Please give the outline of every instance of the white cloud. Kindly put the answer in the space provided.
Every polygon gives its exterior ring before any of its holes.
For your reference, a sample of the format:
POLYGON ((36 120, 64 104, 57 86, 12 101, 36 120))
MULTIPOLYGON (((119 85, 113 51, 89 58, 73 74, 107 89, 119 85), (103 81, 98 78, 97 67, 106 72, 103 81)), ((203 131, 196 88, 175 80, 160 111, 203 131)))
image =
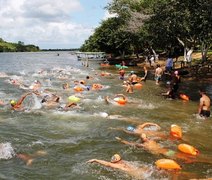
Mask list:
POLYGON ((83 42, 92 32, 92 28, 86 27, 82 25, 71 22, 71 18, 72 14, 78 12, 78 13, 83 11, 83 8, 78 0, 38 0, 33 1, 29 0, 0 0, 0 37, 8 41, 16 42, 21 41, 25 42, 25 44, 34 44, 39 46, 42 48, 70 48, 79 47, 83 42))

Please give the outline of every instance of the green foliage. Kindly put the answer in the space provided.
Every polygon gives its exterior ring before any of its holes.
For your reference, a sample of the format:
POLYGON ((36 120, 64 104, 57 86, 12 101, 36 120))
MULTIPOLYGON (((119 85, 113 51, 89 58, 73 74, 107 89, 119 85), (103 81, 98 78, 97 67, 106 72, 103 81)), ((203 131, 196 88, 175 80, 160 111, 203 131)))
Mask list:
POLYGON ((131 49, 131 34, 125 31, 123 31, 123 21, 119 18, 114 17, 116 18, 111 18, 107 20, 102 22, 101 26, 96 29, 94 34, 88 39, 80 49, 83 51, 103 51, 107 53, 121 54, 123 54, 127 52, 129 53, 131 49))
POLYGON ((0 40, 0 52, 32 52, 39 51, 39 47, 34 45, 24 45, 24 42, 19 41, 18 43, 12 43, 4 41, 1 37, 0 40))
POLYGON ((106 8, 112 13, 116 13, 117 17, 102 22, 100 26, 96 29, 94 33, 83 45, 81 49, 89 51, 101 51, 117 53, 118 52, 126 52, 131 53, 132 51, 137 52, 145 48, 159 49, 164 50, 181 46, 180 43, 184 43, 186 47, 197 47, 204 46, 206 49, 212 46, 212 10, 212 0, 195 0, 197 1, 189 0, 112 0, 106 8))

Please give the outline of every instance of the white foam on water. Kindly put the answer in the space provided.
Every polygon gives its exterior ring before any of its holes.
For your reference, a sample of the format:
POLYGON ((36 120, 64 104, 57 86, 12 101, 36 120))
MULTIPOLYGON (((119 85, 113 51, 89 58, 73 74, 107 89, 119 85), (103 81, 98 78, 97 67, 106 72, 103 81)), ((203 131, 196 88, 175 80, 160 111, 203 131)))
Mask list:
POLYGON ((33 105, 32 109, 41 109, 42 105, 35 94, 33 92, 32 96, 34 100, 34 107, 33 105))
POLYGON ((92 114, 95 116, 99 116, 105 118, 106 118, 110 115, 108 113, 104 112, 98 112, 100 113, 96 113, 92 114))
POLYGON ((5 143, 0 143, 0 159, 9 159, 13 158, 16 154, 12 146, 11 147, 11 143, 7 142, 5 143))

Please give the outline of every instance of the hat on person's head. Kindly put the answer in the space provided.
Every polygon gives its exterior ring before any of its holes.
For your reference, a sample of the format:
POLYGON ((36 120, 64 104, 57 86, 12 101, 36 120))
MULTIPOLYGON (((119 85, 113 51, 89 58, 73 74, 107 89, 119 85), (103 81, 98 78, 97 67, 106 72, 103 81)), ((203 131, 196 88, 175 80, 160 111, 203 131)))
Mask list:
POLYGON ((134 74, 134 71, 129 72, 132 74, 134 74))
POLYGON ((17 104, 17 101, 13 100, 12 101, 11 99, 10 104, 14 106, 15 105, 17 104))
POLYGON ((114 154, 111 159, 111 162, 114 163, 115 163, 121 160, 121 156, 118 154, 114 154))

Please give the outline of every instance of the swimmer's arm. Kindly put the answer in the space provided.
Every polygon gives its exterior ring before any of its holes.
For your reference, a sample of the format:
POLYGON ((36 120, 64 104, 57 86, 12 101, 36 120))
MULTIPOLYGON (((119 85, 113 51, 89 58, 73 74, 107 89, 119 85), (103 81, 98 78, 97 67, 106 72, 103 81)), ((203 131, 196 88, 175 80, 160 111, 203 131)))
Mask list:
POLYGON ((118 137, 116 137, 117 140, 124 144, 132 146, 141 147, 145 147, 143 145, 138 143, 132 142, 127 141, 122 139, 118 137))
POLYGON ((31 93, 32 92, 28 93, 21 97, 18 101, 16 105, 21 105, 24 100, 27 96, 31 94, 31 93))
POLYGON ((141 125, 140 126, 142 129, 146 127, 147 126, 155 126, 159 129, 161 129, 161 128, 158 124, 149 122, 145 123, 144 123, 141 125))
POLYGON ((114 168, 118 168, 117 165, 117 164, 102 160, 94 159, 90 159, 92 160, 87 161, 87 163, 91 163, 95 162, 105 166, 114 168))

